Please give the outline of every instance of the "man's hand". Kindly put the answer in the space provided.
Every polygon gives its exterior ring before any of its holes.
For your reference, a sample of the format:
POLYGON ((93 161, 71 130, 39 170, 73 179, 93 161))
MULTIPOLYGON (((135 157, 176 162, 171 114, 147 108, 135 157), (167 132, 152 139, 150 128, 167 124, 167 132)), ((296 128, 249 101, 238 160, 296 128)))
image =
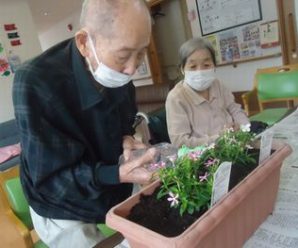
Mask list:
POLYGON ((146 145, 139 141, 134 139, 132 136, 124 136, 123 139, 123 154, 125 161, 129 160, 130 154, 132 150, 141 149, 142 149, 146 148, 146 145))
POLYGON ((151 148, 146 151, 146 153, 138 158, 132 160, 124 163, 120 165, 119 170, 120 183, 131 183, 146 184, 150 183, 153 179, 153 175, 152 172, 148 171, 144 166, 146 164, 153 162, 154 158, 157 153, 156 149, 155 148, 151 148))

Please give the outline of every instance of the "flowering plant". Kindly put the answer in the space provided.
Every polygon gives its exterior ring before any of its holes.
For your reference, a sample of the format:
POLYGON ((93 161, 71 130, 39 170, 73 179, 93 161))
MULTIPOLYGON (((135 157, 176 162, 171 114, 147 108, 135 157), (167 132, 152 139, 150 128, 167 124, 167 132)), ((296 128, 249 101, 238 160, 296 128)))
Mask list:
POLYGON ((234 164, 241 164, 245 165, 249 163, 255 162, 253 157, 248 153, 248 149, 252 148, 250 144, 254 137, 245 126, 243 128, 237 131, 230 129, 225 130, 221 136, 217 139, 215 143, 209 146, 201 146, 194 149, 188 149, 183 146, 184 154, 180 155, 175 161, 171 161, 173 166, 162 167, 158 172, 161 183, 161 187, 157 197, 160 199, 166 197, 171 207, 178 208, 181 216, 186 212, 192 214, 196 211, 200 211, 207 210, 210 206, 210 202, 212 194, 213 180, 213 176, 220 164, 226 161, 230 161, 234 164), (189 152, 184 152, 186 148, 189 152))

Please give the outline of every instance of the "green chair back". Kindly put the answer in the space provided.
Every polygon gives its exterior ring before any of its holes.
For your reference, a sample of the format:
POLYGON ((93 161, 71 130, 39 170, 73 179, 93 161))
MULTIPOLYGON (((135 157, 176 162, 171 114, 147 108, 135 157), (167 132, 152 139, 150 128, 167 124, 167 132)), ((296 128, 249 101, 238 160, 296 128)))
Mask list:
POLYGON ((266 109, 259 113, 250 117, 249 116, 250 121, 258 121, 266 123, 270 126, 271 126, 278 122, 282 119, 288 114, 292 111, 286 108, 273 108, 271 109, 266 109))
MULTIPOLYGON (((33 225, 32 220, 30 214, 28 201, 26 199, 24 195, 21 183, 19 177, 18 177, 7 180, 5 183, 5 186, 6 192, 8 196, 10 204, 14 212, 18 217, 25 225, 29 230, 33 230, 33 225)), ((106 237, 109 237, 116 233, 116 231, 108 227, 107 225, 103 224, 97 224, 97 227, 102 234, 106 237)), ((47 248, 47 246, 40 240, 34 244, 34 248, 47 248)))
POLYGON ((24 195, 19 176, 15 178, 11 179, 10 179, 5 182, 5 187, 9 200, 9 201, 14 212, 30 231, 33 229, 33 225, 32 220, 30 215, 29 206, 27 201, 24 195))
POLYGON ((105 224, 97 224, 97 226, 98 230, 102 233, 100 234, 104 234, 102 235, 107 238, 115 234, 117 231, 114 230, 110 228, 105 224))
POLYGON ((287 72, 265 73, 257 74, 257 83, 258 81, 257 87, 258 97, 260 101, 274 100, 283 99, 289 99, 298 98, 298 71, 291 71, 287 72))
POLYGON ((48 246, 40 240, 38 240, 35 244, 34 242, 33 248, 48 248, 48 246))

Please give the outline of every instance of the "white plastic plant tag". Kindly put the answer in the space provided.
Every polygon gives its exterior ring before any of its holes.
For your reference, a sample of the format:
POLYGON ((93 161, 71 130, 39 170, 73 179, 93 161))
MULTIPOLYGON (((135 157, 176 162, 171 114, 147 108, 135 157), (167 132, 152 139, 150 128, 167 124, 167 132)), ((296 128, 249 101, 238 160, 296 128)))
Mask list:
POLYGON ((217 202, 228 192, 230 177, 232 162, 223 162, 214 174, 214 180, 213 184, 211 202, 211 206, 212 206, 217 202))
POLYGON ((273 132, 266 132, 262 135, 261 139, 260 152, 259 160, 259 164, 261 163, 270 156, 271 150, 272 148, 273 132))

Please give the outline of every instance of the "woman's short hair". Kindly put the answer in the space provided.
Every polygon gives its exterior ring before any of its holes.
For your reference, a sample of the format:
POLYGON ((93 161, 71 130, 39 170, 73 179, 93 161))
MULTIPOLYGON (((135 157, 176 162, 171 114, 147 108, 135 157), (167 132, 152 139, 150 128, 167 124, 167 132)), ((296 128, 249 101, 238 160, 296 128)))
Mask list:
POLYGON ((207 41, 201 38, 194 38, 192 39, 191 39, 182 44, 179 51, 180 63, 180 67, 183 68, 184 68, 185 65, 188 58, 191 54, 197 50, 200 50, 205 49, 209 51, 214 65, 216 65, 215 51, 211 44, 207 41))

